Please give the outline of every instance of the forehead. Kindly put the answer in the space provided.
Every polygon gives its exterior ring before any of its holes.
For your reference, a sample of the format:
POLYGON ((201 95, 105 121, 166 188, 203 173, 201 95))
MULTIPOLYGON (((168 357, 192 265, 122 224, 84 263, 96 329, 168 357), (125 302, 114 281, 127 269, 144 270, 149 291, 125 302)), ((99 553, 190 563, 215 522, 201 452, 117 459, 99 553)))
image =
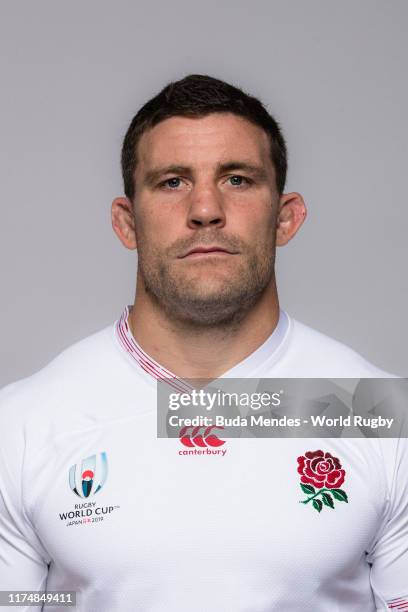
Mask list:
POLYGON ((143 133, 138 144, 138 164, 141 170, 153 166, 166 164, 197 165, 206 164, 213 165, 231 158, 244 158, 264 165, 271 164, 269 138, 265 131, 244 118, 230 113, 213 113, 204 117, 194 118, 176 116, 165 120, 143 133))

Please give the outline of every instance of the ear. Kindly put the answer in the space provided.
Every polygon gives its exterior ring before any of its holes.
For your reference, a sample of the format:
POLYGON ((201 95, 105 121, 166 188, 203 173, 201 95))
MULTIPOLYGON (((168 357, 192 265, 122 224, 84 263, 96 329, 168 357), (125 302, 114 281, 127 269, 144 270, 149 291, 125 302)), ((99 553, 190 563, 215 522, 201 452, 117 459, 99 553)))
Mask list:
POLYGON ((113 229, 119 239, 125 247, 132 250, 137 248, 135 228, 135 223, 132 203, 127 197, 118 197, 113 200, 111 210, 111 220, 113 229))
POLYGON ((307 215, 307 211, 305 203, 302 197, 299 193, 293 192, 294 193, 283 194, 280 198, 280 204, 277 219, 276 246, 284 246, 290 241, 300 228, 307 215))

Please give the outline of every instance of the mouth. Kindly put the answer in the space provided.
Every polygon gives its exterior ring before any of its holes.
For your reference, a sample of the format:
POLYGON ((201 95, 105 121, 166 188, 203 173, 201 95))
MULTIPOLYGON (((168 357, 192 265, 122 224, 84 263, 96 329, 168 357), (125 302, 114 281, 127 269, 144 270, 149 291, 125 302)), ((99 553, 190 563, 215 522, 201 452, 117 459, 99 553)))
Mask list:
POLYGON ((197 246, 190 250, 179 258, 185 259, 188 258, 200 258, 214 256, 218 256, 233 255, 237 253, 223 248, 219 246, 197 246))

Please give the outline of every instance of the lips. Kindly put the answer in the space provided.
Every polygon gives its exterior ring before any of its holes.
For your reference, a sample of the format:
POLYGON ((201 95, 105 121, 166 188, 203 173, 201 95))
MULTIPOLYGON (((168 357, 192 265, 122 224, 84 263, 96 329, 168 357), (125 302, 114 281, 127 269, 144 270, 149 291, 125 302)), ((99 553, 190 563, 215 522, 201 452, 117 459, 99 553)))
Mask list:
POLYGON ((198 246, 188 251, 188 252, 181 256, 183 258, 196 255, 202 255, 214 253, 215 254, 220 253, 231 254, 235 254, 222 247, 218 246, 198 246))

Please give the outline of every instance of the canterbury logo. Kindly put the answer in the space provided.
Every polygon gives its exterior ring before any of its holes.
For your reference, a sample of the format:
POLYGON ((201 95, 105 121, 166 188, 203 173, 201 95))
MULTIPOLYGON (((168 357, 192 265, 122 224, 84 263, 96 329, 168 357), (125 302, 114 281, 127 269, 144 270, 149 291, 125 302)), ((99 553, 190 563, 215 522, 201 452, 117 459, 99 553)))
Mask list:
POLYGON ((200 447, 205 448, 209 446, 212 447, 218 447, 224 445, 226 440, 222 440, 212 433, 211 433, 214 428, 223 429, 223 427, 213 425, 208 427, 207 427, 202 435, 199 433, 202 428, 201 426, 196 427, 186 426, 181 429, 179 435, 181 443, 189 448, 200 447), (192 428, 191 435, 187 432, 192 428))

